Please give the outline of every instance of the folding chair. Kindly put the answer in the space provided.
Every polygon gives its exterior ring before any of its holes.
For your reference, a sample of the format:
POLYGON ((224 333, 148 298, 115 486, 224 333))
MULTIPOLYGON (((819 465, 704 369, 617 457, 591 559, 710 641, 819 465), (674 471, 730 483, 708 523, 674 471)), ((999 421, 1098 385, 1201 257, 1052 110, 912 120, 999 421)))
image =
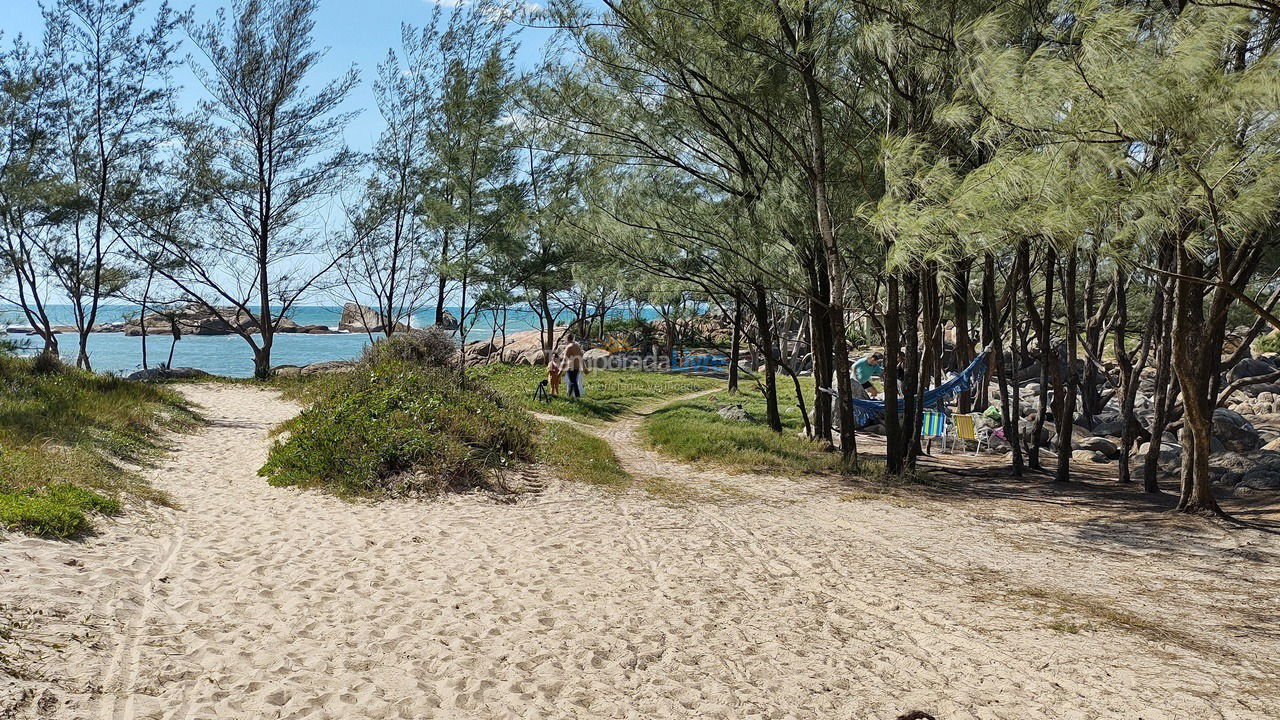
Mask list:
POLYGON ((979 414, 966 414, 954 416, 955 437, 961 441, 973 441, 976 445, 976 452, 981 452, 983 443, 987 444, 987 449, 990 450, 991 429, 983 425, 979 425, 978 420, 979 414))
POLYGON ((921 431, 922 437, 928 438, 926 452, 930 452, 933 439, 937 438, 941 440, 943 450, 946 451, 948 416, 943 412, 927 410, 923 412, 921 431))

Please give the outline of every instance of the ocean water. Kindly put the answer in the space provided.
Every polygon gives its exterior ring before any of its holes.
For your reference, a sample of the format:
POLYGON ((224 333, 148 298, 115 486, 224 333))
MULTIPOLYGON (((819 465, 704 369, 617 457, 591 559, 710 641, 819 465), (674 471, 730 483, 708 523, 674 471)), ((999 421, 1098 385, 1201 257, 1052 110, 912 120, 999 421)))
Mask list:
MULTIPOLYGON (((173 367, 196 367, 211 373, 231 377, 250 377, 253 373, 252 349, 240 336, 202 336, 186 335, 174 346, 173 367)), ((365 333, 335 334, 327 335, 279 334, 275 336, 272 354, 272 365, 304 365, 322 361, 345 360, 357 357, 371 341, 365 333)), ((89 339, 89 352, 93 370, 127 375, 142 368, 142 338, 117 333, 93 333, 89 339)), ((299 306, 289 316, 301 325, 325 325, 336 329, 343 309, 339 306, 299 306)), ((166 361, 171 343, 170 335, 150 335, 147 339, 149 364, 154 367, 166 361)), ((529 310, 510 309, 507 318, 507 333, 537 328, 537 317, 529 310)), ((118 322, 137 314, 137 306, 111 305, 100 308, 99 321, 103 323, 118 322)), ((19 310, 0 308, 0 326, 26 326, 25 318, 19 310)), ((487 338, 493 325, 489 316, 482 316, 468 334, 468 340, 487 338)), ((74 324, 70 306, 50 306, 50 315, 55 324, 74 324)), ((75 334, 60 335, 60 353, 73 362, 77 351, 75 334)), ((422 328, 435 320, 433 311, 416 315, 412 324, 422 328)), ((7 338, 20 342, 29 340, 34 348, 39 348, 39 338, 10 333, 7 338)), ((458 316, 458 308, 447 308, 453 315, 458 316)))

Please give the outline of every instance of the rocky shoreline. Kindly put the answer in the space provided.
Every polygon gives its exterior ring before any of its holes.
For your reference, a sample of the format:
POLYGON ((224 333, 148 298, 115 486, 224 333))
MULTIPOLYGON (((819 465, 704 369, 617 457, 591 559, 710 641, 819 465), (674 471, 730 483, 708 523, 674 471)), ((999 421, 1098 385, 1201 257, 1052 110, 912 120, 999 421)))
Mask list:
MULTIPOLYGON (((220 307, 213 311, 203 305, 192 303, 169 311, 157 311, 127 321, 95 324, 90 333, 122 333, 126 336, 163 335, 223 336, 243 333, 258 334, 258 324, 255 316, 233 307, 220 307)), ((275 332, 281 334, 304 334, 315 335, 365 333, 381 334, 385 330, 374 309, 355 303, 345 303, 337 327, 316 324, 302 325, 287 317, 276 320, 275 332)), ((38 336, 36 329, 26 325, 10 325, 3 330, 10 335, 38 336)), ((52 328, 55 335, 74 334, 79 331, 73 325, 57 325, 52 328)), ((443 327, 450 330, 457 329, 457 320, 446 312, 443 327)), ((400 322, 396 328, 402 330, 409 327, 400 322)))

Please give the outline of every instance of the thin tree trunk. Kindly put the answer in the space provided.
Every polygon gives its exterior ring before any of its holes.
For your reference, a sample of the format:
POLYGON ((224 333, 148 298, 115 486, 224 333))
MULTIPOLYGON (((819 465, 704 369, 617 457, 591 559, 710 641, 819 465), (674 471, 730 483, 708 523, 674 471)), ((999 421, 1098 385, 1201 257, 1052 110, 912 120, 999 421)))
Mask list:
POLYGON ((1055 481, 1067 483, 1070 479, 1070 469, 1077 387, 1079 383, 1078 336, 1078 317, 1076 288, 1079 252, 1074 247, 1067 259, 1063 286, 1064 294, 1067 340, 1066 375, 1061 384, 1064 392, 1059 401, 1061 412, 1057 419, 1058 446, 1055 481))
POLYGON ((777 363, 773 350, 773 337, 770 325, 768 299, 763 285, 758 283, 754 286, 755 300, 754 308, 756 317, 758 345, 764 355, 765 369, 764 389, 766 404, 766 420, 769 428, 776 432, 781 432, 782 428, 778 406, 776 386, 776 371, 777 363))
POLYGON ((728 393, 735 394, 740 393, 739 382, 739 375, 740 347, 742 336, 742 304, 739 299, 735 297, 734 302, 733 328, 728 375, 728 393))
POLYGON ((885 351, 884 388, 885 411, 884 422, 886 437, 886 471, 891 475, 902 474, 904 467, 904 447, 902 427, 902 420, 897 411, 900 381, 897 361, 901 345, 900 314, 900 291, 898 277, 895 272, 889 272, 886 277, 887 307, 883 322, 885 351))
MULTIPOLYGON (((955 330, 954 360, 957 369, 962 370, 968 366, 973 358, 973 350, 970 339, 969 314, 969 286, 970 270, 972 263, 971 259, 966 258, 956 263, 956 284, 953 294, 953 311, 955 330)), ((970 413, 973 409, 974 398, 972 393, 960 394, 958 401, 959 413, 970 413)))
POLYGON ((905 382, 902 389, 904 404, 904 429, 905 451, 904 470, 914 471, 917 459, 921 453, 921 434, 922 409, 920 405, 921 352, 919 331, 920 293, 920 285, 917 271, 913 270, 905 275, 905 326, 902 330, 905 334, 905 382))

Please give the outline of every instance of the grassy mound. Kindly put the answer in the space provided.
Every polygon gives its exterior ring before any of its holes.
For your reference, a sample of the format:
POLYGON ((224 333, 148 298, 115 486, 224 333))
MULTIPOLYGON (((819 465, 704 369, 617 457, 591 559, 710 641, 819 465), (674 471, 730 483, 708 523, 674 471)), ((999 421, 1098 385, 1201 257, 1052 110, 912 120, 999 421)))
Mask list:
POLYGON ((581 482, 615 491, 624 490, 632 484, 633 478, 621 465, 608 443, 571 426, 562 421, 550 421, 545 423, 539 441, 537 454, 539 460, 557 470, 564 479, 576 482, 581 482))
POLYGON ((759 393, 749 391, 736 396, 724 395, 706 396, 674 404, 656 411, 642 422, 641 429, 644 438, 659 451, 688 462, 700 462, 745 472, 830 472, 839 468, 840 455, 824 451, 819 444, 803 437, 803 419, 796 405, 780 394, 780 413, 784 428, 782 433, 771 432, 765 423, 765 400, 759 393), (726 419, 717 413, 717 403, 741 403, 749 418, 745 421, 726 419))
POLYGON ((277 442, 260 472, 272 485, 324 487, 346 496, 427 495, 450 489, 500 489, 503 469, 533 459, 533 420, 523 411, 511 407, 483 384, 465 379, 451 369, 405 361, 377 352, 352 372, 332 376, 323 383, 310 386, 304 396, 310 405, 297 417, 282 426, 288 437, 277 442))
POLYGON ((158 428, 189 425, 195 418, 180 396, 162 388, 74 370, 48 357, 23 358, 0 353, 0 528, 53 537, 68 537, 89 529, 91 513, 116 514, 124 497, 163 502, 163 496, 120 467, 119 461, 138 461, 161 449, 155 440, 158 428))
POLYGON ((482 379, 505 396, 511 402, 534 411, 584 420, 611 420, 644 403, 723 386, 723 381, 712 378, 630 370, 600 370, 589 373, 585 380, 585 397, 570 399, 567 395, 567 379, 561 389, 561 395, 544 404, 533 400, 533 392, 539 381, 546 377, 546 368, 537 366, 496 364, 475 367, 468 373, 473 377, 482 379))

